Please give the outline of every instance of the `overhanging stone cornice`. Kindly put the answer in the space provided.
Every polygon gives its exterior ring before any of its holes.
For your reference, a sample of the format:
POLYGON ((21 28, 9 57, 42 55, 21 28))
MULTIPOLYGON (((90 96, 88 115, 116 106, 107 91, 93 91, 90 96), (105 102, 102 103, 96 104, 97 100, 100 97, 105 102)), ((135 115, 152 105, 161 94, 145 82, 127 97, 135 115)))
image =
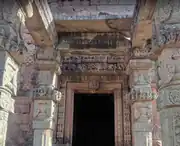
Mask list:
POLYGON ((56 45, 58 39, 57 38, 57 34, 55 28, 53 17, 50 10, 49 6, 46 0, 44 1, 28 0, 26 1, 22 0, 18 0, 19 3, 22 7, 25 17, 25 23, 28 29, 31 34, 37 45, 41 46, 43 48, 50 47, 54 47, 52 46, 56 45))

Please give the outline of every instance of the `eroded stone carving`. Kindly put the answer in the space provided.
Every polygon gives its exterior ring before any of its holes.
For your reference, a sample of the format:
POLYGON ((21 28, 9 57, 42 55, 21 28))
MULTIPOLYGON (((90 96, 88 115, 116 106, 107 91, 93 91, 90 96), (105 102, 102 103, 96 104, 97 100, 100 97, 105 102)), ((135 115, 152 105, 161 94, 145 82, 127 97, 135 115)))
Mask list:
POLYGON ((158 65, 158 69, 157 69, 160 80, 159 83, 160 86, 168 85, 167 84, 175 82, 177 83, 179 80, 179 75, 180 69, 178 64, 179 62, 180 53, 179 55, 179 49, 175 48, 171 48, 173 49, 164 49, 162 52, 161 56, 159 57, 157 65, 158 65))
POLYGON ((50 86, 46 85, 39 85, 39 86, 38 88, 34 88, 32 93, 32 97, 36 99, 40 98, 43 99, 50 99, 56 101, 60 101, 61 97, 61 92, 60 92, 54 88, 55 87, 48 85, 50 86))
POLYGON ((180 26, 179 22, 180 22, 179 18, 177 17, 180 13, 179 9, 180 5, 179 1, 177 0, 158 0, 157 9, 156 7, 155 21, 153 33, 154 35, 153 40, 155 45, 157 46, 166 45, 164 44, 169 44, 178 43, 180 39, 179 30, 180 30, 180 26))
POLYGON ((89 19, 93 20, 104 19, 108 19, 123 18, 132 17, 134 9, 135 9, 135 1, 125 2, 127 1, 111 1, 102 1, 104 2, 96 1, 55 1, 49 0, 49 4, 53 14, 55 20, 89 20, 89 19), (128 4, 124 6, 121 5, 123 4, 128 4))
POLYGON ((89 89, 92 90, 98 90, 100 87, 100 82, 98 80, 92 79, 94 80, 90 80, 88 84, 89 89))
POLYGON ((6 1, 1 1, 0 4, 1 5, 0 8, 1 9, 0 14, 0 49, 6 50, 10 50, 12 51, 20 49, 18 48, 21 42, 20 39, 18 31, 18 29, 20 22, 17 17, 16 12, 18 12, 18 8, 17 4, 13 1, 8 0, 6 1))
POLYGON ((88 55, 84 55, 86 56, 80 55, 82 56, 74 56, 66 57, 62 58, 62 72, 100 72, 105 71, 109 72, 109 71, 113 72, 124 71, 125 67, 123 58, 120 56, 104 56, 94 55, 96 56, 88 55))
POLYGON ((136 103, 136 107, 134 113, 134 121, 139 122, 147 121, 151 122, 152 118, 152 105, 150 103, 146 102, 144 103, 136 103))

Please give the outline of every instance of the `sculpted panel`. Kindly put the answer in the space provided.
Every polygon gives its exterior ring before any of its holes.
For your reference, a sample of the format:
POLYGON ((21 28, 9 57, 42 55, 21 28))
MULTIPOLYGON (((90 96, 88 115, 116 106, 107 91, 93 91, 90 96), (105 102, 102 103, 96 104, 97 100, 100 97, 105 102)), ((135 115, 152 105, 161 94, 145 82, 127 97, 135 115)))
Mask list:
POLYGON ((162 46, 160 45, 170 44, 179 43, 180 39, 179 30, 180 32, 180 20, 178 16, 179 16, 180 12, 179 7, 180 9, 180 2, 177 0, 158 0, 155 16, 154 30, 153 35, 154 33, 153 40, 155 47, 162 46))
POLYGON ((75 56, 63 57, 62 60, 62 72, 97 72, 118 72, 123 71, 125 70, 124 59, 122 56, 113 56, 101 55, 103 56, 95 55, 81 55, 79 56, 75 56))

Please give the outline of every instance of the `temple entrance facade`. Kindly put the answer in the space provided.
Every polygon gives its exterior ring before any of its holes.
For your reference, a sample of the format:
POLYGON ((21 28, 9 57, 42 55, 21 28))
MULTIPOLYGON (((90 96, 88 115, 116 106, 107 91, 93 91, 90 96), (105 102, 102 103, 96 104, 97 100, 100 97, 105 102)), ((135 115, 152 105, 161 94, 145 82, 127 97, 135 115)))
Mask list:
MULTIPOLYGON (((110 112, 103 109, 105 99, 98 97, 110 95, 114 97, 109 102, 113 103, 113 123, 114 126, 109 128, 112 133, 109 140, 109 145, 120 146, 179 146, 180 108, 180 69, 179 65, 180 53, 180 20, 178 16, 180 15, 180 1, 176 0, 121 0, 101 1, 91 0, 85 1, 73 0, 69 1, 63 0, 25 0, 8 0, 4 1, 0 1, 0 145, 5 146, 73 146, 80 145, 78 139, 83 139, 84 146, 88 138, 99 140, 97 144, 101 145, 105 141, 101 142, 107 135, 103 137, 98 137, 107 130, 103 128, 104 120, 99 120, 100 126, 96 125, 84 131, 78 129, 78 110, 76 104, 77 96, 91 96, 88 103, 93 103, 94 109, 89 108, 80 118, 84 116, 89 112, 92 118, 87 120, 93 122, 98 113, 95 104, 99 105, 99 113, 110 112), (92 135, 89 129, 99 130, 94 138, 85 134, 92 135), (103 105, 98 104, 99 101, 103 105)), ((82 108, 86 103, 85 101, 82 108)))

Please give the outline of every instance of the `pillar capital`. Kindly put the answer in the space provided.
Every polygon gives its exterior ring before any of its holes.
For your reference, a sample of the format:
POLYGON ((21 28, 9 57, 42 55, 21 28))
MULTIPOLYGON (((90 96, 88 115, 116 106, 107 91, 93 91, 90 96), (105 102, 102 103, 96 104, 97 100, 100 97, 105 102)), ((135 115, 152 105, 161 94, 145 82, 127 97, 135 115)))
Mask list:
POLYGON ((171 47, 173 46, 180 47, 180 34, 179 36, 180 30, 180 21, 179 17, 180 13, 179 7, 180 9, 180 2, 177 0, 158 0, 157 2, 155 14, 155 19, 153 27, 153 41, 152 39, 153 44, 153 48, 158 48, 156 49, 167 47, 171 47))
POLYGON ((136 101, 139 100, 154 100, 152 99, 156 98, 156 94, 152 89, 155 84, 155 67, 154 69, 155 64, 154 62, 148 59, 133 59, 135 60, 130 60, 128 67, 128 71, 130 79, 129 78, 129 83, 131 90, 131 96, 132 100, 136 101))
POLYGON ((170 86, 172 85, 179 84, 180 82, 179 78, 180 76, 180 69, 179 65, 180 55, 180 48, 165 48, 161 53, 161 54, 158 59, 157 66, 159 68, 157 68, 159 79, 159 87, 162 88, 166 86, 170 86))
POLYGON ((57 87, 57 83, 58 81, 57 77, 61 72, 60 68, 61 64, 60 55, 58 51, 56 50, 46 48, 46 49, 39 48, 36 58, 36 63, 38 72, 37 79, 37 84, 32 91, 32 95, 34 103, 33 123, 34 135, 33 146, 51 146, 52 144, 53 133, 55 129, 55 125, 57 124, 57 118, 58 104, 61 99, 62 94, 58 91, 57 87))

